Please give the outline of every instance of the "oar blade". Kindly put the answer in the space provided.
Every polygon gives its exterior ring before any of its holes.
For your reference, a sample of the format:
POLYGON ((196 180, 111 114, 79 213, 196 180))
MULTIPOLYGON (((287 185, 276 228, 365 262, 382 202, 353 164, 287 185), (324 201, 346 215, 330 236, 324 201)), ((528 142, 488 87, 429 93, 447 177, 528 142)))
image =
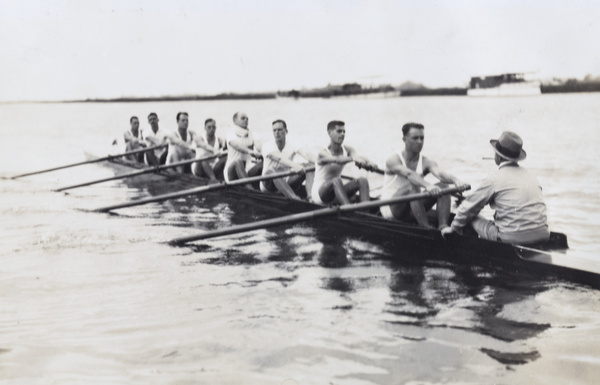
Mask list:
POLYGON ((99 158, 70 164, 51 168, 23 174, 17 175, 10 178, 12 179, 16 179, 28 176, 51 172, 72 167, 100 162, 124 156, 132 155, 145 152, 163 147, 167 145, 157 145, 159 146, 154 146, 136 150, 120 154, 115 155, 111 155, 99 158))

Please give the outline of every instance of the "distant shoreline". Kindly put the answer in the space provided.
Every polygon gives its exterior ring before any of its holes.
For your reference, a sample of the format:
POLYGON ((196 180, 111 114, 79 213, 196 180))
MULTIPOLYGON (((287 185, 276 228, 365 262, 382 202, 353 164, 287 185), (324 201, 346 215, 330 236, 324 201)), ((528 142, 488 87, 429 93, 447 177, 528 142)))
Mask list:
MULTIPOLYGON (((0 101, 0 104, 31 103, 113 103, 195 101, 240 100, 263 100, 283 98, 288 99, 315 98, 364 97, 385 97, 438 96, 466 96, 468 88, 464 87, 444 88, 428 88, 420 84, 407 82, 396 88, 388 85, 364 88, 356 83, 350 83, 338 86, 330 85, 326 87, 313 89, 255 93, 225 93, 214 95, 191 95, 144 97, 94 98, 75 100, 51 101, 0 101)), ((570 79, 561 84, 541 84, 541 94, 600 92, 600 81, 581 81, 574 79, 570 79)))

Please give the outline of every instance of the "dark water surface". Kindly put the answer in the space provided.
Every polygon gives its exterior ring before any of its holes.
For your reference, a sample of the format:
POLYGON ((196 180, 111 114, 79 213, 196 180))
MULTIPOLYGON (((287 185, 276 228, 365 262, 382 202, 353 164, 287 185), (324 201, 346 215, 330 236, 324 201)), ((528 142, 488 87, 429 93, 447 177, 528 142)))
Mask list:
MULTIPOLYGON (((325 222, 303 224, 219 238, 183 247, 169 247, 163 241, 197 232, 277 216, 278 211, 217 193, 120 210, 117 215, 84 212, 90 209, 184 187, 176 180, 155 179, 140 183, 112 182, 56 194, 52 188, 112 175, 114 171, 98 164, 15 180, 0 181, 0 384, 448 384, 595 384, 600 373, 600 291, 573 283, 497 269, 462 265, 418 255, 394 242, 382 242, 325 222)), ((303 100, 99 104, 0 104, 0 176, 5 176, 83 160, 82 148, 107 152, 106 145, 127 129, 130 115, 144 116, 156 110, 163 128, 175 129, 175 113, 188 110, 192 129, 200 129, 206 117, 214 117, 223 134, 236 110, 248 112, 251 126, 268 139, 271 120, 286 118, 292 135, 316 148, 327 143, 325 124, 334 118, 347 121, 347 141, 381 165, 389 152, 401 149, 401 123, 416 120, 426 124, 425 153, 474 186, 494 165, 480 159, 491 154, 488 142, 506 128, 522 134, 529 157, 523 164, 538 176, 544 188, 552 228, 568 234, 571 248, 566 255, 598 261, 600 167, 596 153, 600 143, 600 94, 580 94, 517 98, 403 98, 375 100, 303 100)), ((381 184, 379 177, 369 175, 373 188, 381 184)))

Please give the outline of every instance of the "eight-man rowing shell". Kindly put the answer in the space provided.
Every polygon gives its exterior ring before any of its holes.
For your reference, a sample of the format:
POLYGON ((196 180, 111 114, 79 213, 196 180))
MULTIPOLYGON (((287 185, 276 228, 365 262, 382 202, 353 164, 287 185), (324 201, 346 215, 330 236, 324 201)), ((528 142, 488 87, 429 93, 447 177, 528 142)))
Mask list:
MULTIPOLYGON (((343 226, 348 232, 353 233, 358 237, 366 236, 370 239, 393 244, 394 248, 401 251, 397 258, 410 259, 422 255, 449 260, 456 263, 462 263, 492 266, 499 266, 518 272, 538 273, 544 275, 553 275, 562 278, 600 287, 600 266, 590 260, 579 260, 563 253, 568 247, 565 234, 553 232, 549 241, 542 244, 522 246, 480 239, 475 237, 454 234, 447 239, 443 238, 439 231, 420 227, 410 224, 387 220, 378 215, 369 214, 362 212, 344 212, 340 210, 322 219, 338 227, 343 226)), ((224 191, 228 195, 254 203, 278 208, 287 213, 306 213, 322 210, 324 206, 305 201, 292 200, 279 195, 266 193, 237 186, 225 186, 224 191)), ((143 165, 126 162, 119 159, 112 159, 106 164, 119 171, 143 168, 143 165)), ((174 176, 189 186, 201 186, 206 184, 206 180, 188 174, 174 176)), ((158 172, 159 175, 174 177, 172 173, 158 172)), ((186 243, 176 239, 170 243, 174 244, 186 243)), ((94 158, 88 154, 88 158, 94 158)))

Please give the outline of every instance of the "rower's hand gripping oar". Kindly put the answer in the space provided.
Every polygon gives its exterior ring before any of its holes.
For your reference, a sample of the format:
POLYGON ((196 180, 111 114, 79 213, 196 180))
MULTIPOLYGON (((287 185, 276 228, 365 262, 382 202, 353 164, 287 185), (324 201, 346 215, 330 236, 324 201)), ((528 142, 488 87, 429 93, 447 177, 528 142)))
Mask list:
MULTIPOLYGON (((106 212, 117 209, 136 206, 150 203, 159 202, 171 199, 192 195, 197 195, 208 192, 222 190, 232 186, 237 186, 250 184, 257 182, 285 177, 300 173, 297 171, 285 171, 282 172, 259 176, 236 180, 226 183, 215 184, 188 189, 172 193, 160 195, 154 197, 136 200, 115 205, 104 207, 92 210, 96 212, 106 212)), ((314 167, 310 167, 303 170, 309 172, 314 170, 314 167)))
MULTIPOLYGON (((327 207, 307 212, 245 224, 217 230, 205 232, 200 234, 172 239, 168 243, 172 245, 180 245, 198 240, 206 239, 260 229, 295 223, 317 218, 336 215, 339 213, 345 213, 362 210, 367 210, 372 208, 394 204, 427 198, 431 196, 428 192, 412 194, 383 200, 370 201, 333 207, 327 207)), ((470 185, 465 187, 451 187, 442 189, 442 195, 446 195, 465 190, 470 189, 470 185)))
POLYGON ((163 170, 169 169, 194 163, 209 160, 227 155, 227 152, 222 152, 214 154, 201 158, 195 159, 191 159, 174 163, 167 165, 161 165, 143 169, 141 170, 106 178, 91 181, 73 185, 63 187, 53 190, 56 192, 87 186, 104 182, 138 176, 141 175, 153 173, 157 173, 163 170))
POLYGON ((14 176, 9 179, 15 179, 27 176, 45 173, 86 164, 96 163, 130 155, 134 155, 140 153, 146 152, 152 150, 161 148, 166 146, 166 144, 154 146, 132 151, 114 155, 110 155, 108 156, 90 160, 56 167, 48 169, 27 173, 14 176))

